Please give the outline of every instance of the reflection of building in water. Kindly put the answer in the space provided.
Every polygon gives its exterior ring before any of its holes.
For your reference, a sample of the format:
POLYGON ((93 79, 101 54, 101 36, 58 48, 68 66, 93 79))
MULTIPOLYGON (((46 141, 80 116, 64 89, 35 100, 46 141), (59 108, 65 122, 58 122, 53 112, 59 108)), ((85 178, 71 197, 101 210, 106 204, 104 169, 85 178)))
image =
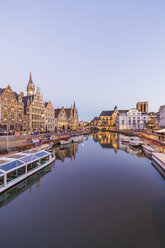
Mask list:
POLYGON ((99 141, 99 142, 103 149, 104 148, 111 148, 115 150, 116 153, 118 149, 118 144, 117 139, 118 141, 118 135, 117 133, 107 132, 97 132, 99 133, 95 133, 91 135, 91 136, 95 142, 99 141))
POLYGON ((51 171, 52 167, 52 163, 41 170, 24 180, 0 194, 0 207, 1 207, 8 204, 9 203, 22 193, 28 189, 29 189, 30 193, 32 188, 32 187, 35 183, 37 188, 38 187, 39 187, 41 179, 44 176, 51 171))
POLYGON ((117 150, 119 149, 124 151, 133 155, 135 155, 139 157, 146 157, 142 151, 140 150, 135 150, 131 148, 130 147, 128 144, 123 144, 121 141, 121 137, 123 136, 117 133, 107 132, 99 132, 91 134, 91 136, 95 142, 99 142, 103 149, 104 148, 109 148, 114 149, 115 152, 119 151, 117 150))
POLYGON ((72 160, 72 157, 75 159, 77 151, 78 151, 78 144, 74 143, 72 144, 67 147, 68 146, 61 148, 63 147, 59 147, 55 148, 55 151, 56 159, 61 160, 63 163, 66 157, 68 158, 71 158, 72 160))

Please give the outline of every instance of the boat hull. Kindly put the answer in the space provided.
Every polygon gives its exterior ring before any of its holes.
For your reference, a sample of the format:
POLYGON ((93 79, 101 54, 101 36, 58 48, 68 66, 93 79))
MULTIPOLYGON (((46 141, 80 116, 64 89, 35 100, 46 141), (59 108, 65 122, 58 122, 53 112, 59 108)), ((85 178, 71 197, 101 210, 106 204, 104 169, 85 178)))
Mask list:
POLYGON ((152 158, 152 153, 154 152, 158 153, 159 151, 153 148, 152 149, 151 151, 150 148, 145 147, 147 146, 142 146, 142 151, 143 149, 144 154, 150 158, 152 158))
POLYGON ((152 163, 152 164, 156 170, 160 173, 160 174, 165 180, 165 170, 161 167, 160 167, 158 163, 153 160, 152 163))
POLYGON ((31 171, 25 174, 11 182, 5 186, 1 188, 0 189, 0 193, 1 193, 20 182, 32 175, 36 173, 37 172, 50 164, 55 161, 55 157, 52 157, 48 162, 43 165, 42 165, 31 171))
POLYGON ((64 141, 65 140, 60 140, 60 144, 63 145, 67 145, 71 143, 72 142, 71 138, 70 140, 64 141))
POLYGON ((152 158, 152 152, 144 148, 142 148, 142 149, 144 153, 147 157, 152 158))
POLYGON ((152 158, 165 172, 165 163, 159 158, 154 154, 152 154, 152 158))

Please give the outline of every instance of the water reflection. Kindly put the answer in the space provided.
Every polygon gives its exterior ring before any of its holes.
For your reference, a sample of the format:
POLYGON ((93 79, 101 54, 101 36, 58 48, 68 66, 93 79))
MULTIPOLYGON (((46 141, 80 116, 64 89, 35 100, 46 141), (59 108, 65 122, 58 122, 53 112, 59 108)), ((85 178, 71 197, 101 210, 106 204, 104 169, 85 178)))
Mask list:
POLYGON ((51 164, 36 173, 28 178, 9 189, 5 191, 6 192, 0 194, 0 207, 1 207, 8 204, 9 203, 22 193, 27 190, 31 191, 34 184, 36 184, 36 187, 39 188, 40 186, 40 182, 41 178, 51 171, 52 167, 53 164, 51 164))
POLYGON ((130 154, 135 155, 139 157, 146 157, 144 153, 140 150, 142 149, 135 149, 131 148, 128 144, 125 144, 121 142, 122 135, 117 133, 107 132, 97 132, 99 133, 95 133, 91 134, 91 136, 95 142, 99 142, 101 146, 104 150, 104 148, 114 149, 114 150, 116 154, 119 149, 124 151, 130 154))
POLYGON ((56 147, 55 150, 56 159, 58 160, 62 160, 60 161, 64 162, 65 158, 70 158, 71 160, 74 159, 75 161, 76 154, 78 151, 78 144, 76 143, 72 143, 74 144, 70 144, 66 146, 61 147, 60 145, 60 147, 56 147))
MULTIPOLYGON (((51 171, 52 167, 54 163, 53 163, 44 168, 28 178, 9 189, 5 191, 6 192, 0 194, 0 207, 1 207, 8 204, 9 203, 22 193, 27 190, 31 191, 32 189, 33 184, 34 186, 35 184, 38 189, 40 186, 40 182, 41 178, 51 171)), ((78 151, 78 144, 71 144, 71 145, 64 147, 58 147, 54 149, 54 150, 56 157, 57 160, 62 160, 60 161, 64 162, 65 158, 75 159, 77 151, 78 151)))

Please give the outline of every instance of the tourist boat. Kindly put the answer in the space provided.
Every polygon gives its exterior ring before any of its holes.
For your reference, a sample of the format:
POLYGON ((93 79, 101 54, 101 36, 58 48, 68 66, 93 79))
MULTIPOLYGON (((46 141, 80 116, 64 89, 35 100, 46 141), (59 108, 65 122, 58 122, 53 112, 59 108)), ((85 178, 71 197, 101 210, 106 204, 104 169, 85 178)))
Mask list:
POLYGON ((145 154, 150 157, 152 157, 152 153, 154 152, 159 153, 159 152, 160 151, 155 148, 149 145, 145 144, 146 145, 142 145, 142 149, 145 154))
POLYGON ((152 158, 164 171, 165 169, 165 153, 157 153, 153 152, 152 154, 152 158))
POLYGON ((0 158, 0 193, 15 185, 16 184, 21 181, 35 173, 45 167, 51 163, 55 160, 55 156, 49 152, 38 149, 33 149, 27 151, 13 154, 3 157, 0 158))

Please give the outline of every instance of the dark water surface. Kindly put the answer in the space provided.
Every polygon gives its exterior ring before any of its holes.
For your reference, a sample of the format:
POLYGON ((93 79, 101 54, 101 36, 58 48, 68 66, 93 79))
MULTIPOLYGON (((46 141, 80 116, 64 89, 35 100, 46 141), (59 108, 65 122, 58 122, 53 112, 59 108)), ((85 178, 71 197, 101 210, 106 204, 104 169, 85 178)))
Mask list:
POLYGON ((115 134, 105 133, 101 134, 94 135, 84 142, 84 147, 76 144, 67 149, 56 148, 56 159, 55 164, 51 165, 29 178, 10 190, 0 195, 0 243, 3 248, 13 247, 20 248, 41 247, 45 248, 50 247, 65 248, 102 248, 107 247, 118 248, 122 247, 139 248, 157 248, 165 246, 165 181, 156 169, 152 166, 151 161, 145 157, 141 151, 135 151, 120 142, 121 137, 115 134))

